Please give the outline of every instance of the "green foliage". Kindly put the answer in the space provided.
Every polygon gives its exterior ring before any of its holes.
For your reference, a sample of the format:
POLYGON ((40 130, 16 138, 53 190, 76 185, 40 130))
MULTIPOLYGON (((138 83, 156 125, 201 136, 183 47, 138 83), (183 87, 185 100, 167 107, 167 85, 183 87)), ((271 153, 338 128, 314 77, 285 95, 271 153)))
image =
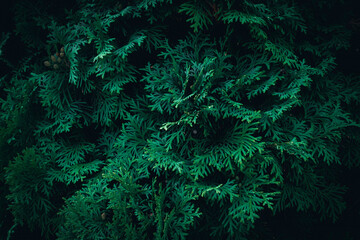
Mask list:
POLYGON ((282 209, 290 207, 296 207, 298 211, 305 211, 309 209, 319 213, 322 218, 330 218, 334 221, 338 218, 339 214, 345 209, 345 204, 341 196, 343 195, 346 190, 343 186, 334 183, 328 184, 323 177, 315 175, 315 172, 309 168, 303 170, 303 173, 295 179, 290 181, 289 183, 285 183, 283 189, 281 196, 276 207, 278 209, 282 209))
POLYGON ((320 10, 297 1, 274 0, 264 1, 197 1, 146 0, 138 1, 105 1, 77 0, 65 11, 43 1, 31 5, 29 0, 16 4, 15 30, 25 47, 24 55, 15 63, 7 59, 7 48, 12 34, 3 34, 0 41, 0 59, 11 70, 0 78, 0 150, 9 156, 1 158, 1 166, 7 166, 1 174, 1 180, 7 185, 4 194, 14 221, 8 235, 19 225, 26 225, 33 231, 40 230, 45 239, 182 239, 204 238, 225 239, 251 239, 252 232, 258 232, 260 222, 271 211, 275 223, 279 214, 293 208, 300 212, 314 212, 319 220, 337 220, 346 209, 345 196, 347 187, 337 181, 343 165, 351 168, 359 166, 359 118, 357 110, 360 93, 359 78, 341 72, 336 59, 337 50, 350 48, 350 33, 341 22, 330 23, 326 28, 322 17, 329 17, 329 12, 319 3, 320 10))
POLYGON ((209 6, 206 6, 206 1, 199 1, 193 0, 184 3, 180 5, 179 13, 183 12, 190 17, 185 21, 192 23, 191 27, 194 28, 194 32, 198 32, 198 31, 208 27, 208 24, 212 24, 212 22, 210 16, 208 16, 212 13, 209 11, 209 6))
POLYGON ((51 200, 54 190, 47 180, 47 164, 42 160, 41 155, 37 154, 34 148, 27 148, 23 150, 22 155, 19 155, 11 161, 6 169, 6 182, 9 186, 10 193, 7 197, 11 203, 9 207, 15 218, 15 223, 27 224, 32 230, 39 226, 43 234, 48 236, 51 234, 51 230, 55 229, 55 207, 52 203, 51 200))

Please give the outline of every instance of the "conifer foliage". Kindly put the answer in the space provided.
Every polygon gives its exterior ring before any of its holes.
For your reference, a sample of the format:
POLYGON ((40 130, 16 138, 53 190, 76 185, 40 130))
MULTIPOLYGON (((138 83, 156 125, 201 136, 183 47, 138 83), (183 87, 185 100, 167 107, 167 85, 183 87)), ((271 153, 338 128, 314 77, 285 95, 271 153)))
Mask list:
POLYGON ((339 169, 359 167, 359 117, 355 109, 359 106, 360 92, 359 77, 343 74, 337 67, 336 52, 350 48, 351 32, 342 20, 330 24, 325 20, 330 16, 327 8, 336 7, 335 1, 319 1, 318 6, 306 2, 282 0, 246 1, 191 0, 183 1, 170 0, 112 1, 76 0, 67 8, 59 9, 45 1, 19 1, 15 6, 15 31, 3 34, 0 43, 0 58, 8 72, 1 76, 0 146, 1 152, 1 181, 6 184, 3 201, 13 218, 12 224, 0 223, 9 240, 24 227, 41 232, 43 239, 200 239, 255 239, 263 235, 263 217, 271 211, 275 216, 288 209, 295 209, 299 212, 312 213, 320 219, 336 221, 346 208, 344 196, 348 187, 338 182, 339 169), (26 50, 24 57, 15 62, 7 58, 11 38, 21 39, 26 50))

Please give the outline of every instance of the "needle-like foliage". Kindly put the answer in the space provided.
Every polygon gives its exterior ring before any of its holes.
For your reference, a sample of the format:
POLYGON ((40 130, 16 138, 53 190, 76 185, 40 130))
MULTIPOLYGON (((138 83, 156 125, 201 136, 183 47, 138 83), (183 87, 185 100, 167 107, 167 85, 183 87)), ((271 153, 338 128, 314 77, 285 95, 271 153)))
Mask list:
POLYGON ((262 238, 261 225, 269 213, 278 214, 289 209, 311 214, 319 219, 336 221, 346 208, 344 196, 348 187, 338 182, 339 173, 345 167, 359 167, 359 116, 356 110, 360 97, 359 78, 342 72, 337 66, 336 54, 338 50, 351 48, 350 33, 341 20, 325 25, 323 18, 331 16, 324 6, 300 1, 277 0, 247 1, 193 0, 181 1, 169 0, 114 1, 77 0, 64 11, 45 1, 38 1, 32 5, 26 0, 16 4, 15 31, 23 42, 26 53, 16 62, 7 58, 7 47, 11 46, 12 33, 2 35, 0 39, 0 59, 9 71, 0 77, 0 132, 1 166, 1 181, 6 184, 6 203, 14 219, 7 239, 22 226, 41 231, 43 238, 72 239, 249 239, 262 238))

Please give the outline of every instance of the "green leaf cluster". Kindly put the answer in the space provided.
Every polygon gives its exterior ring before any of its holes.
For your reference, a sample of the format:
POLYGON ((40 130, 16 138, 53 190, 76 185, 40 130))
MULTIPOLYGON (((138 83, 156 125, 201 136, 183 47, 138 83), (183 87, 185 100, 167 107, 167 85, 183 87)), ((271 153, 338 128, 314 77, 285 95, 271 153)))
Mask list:
POLYGON ((0 77, 0 128, 1 176, 5 204, 13 217, 13 224, 4 231, 9 237, 25 225, 35 232, 40 230, 44 239, 72 239, 264 239, 261 225, 270 211, 275 224, 281 213, 293 209, 299 212, 310 213, 313 219, 336 221, 346 210, 345 195, 348 187, 338 181, 345 168, 359 167, 359 116, 357 111, 360 93, 359 77, 342 72, 336 59, 338 50, 351 48, 350 32, 341 21, 326 25, 323 19, 331 15, 320 1, 316 7, 307 2, 279 0, 256 1, 210 0, 174 1, 170 0, 112 1, 76 0, 64 11, 54 4, 39 0, 32 6, 28 0, 16 4, 15 35, 3 34, 0 40, 0 59, 9 71, 0 77), (24 42, 25 54, 15 63, 7 58, 7 49, 13 36, 24 42))

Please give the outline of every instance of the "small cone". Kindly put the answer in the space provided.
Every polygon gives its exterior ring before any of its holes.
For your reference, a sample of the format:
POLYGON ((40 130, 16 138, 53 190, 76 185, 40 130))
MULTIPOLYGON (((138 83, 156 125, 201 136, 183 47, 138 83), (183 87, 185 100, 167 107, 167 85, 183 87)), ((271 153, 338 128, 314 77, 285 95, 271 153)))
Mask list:
POLYGON ((47 67, 50 67, 51 65, 52 64, 48 61, 44 61, 44 65, 47 67))
POLYGON ((51 61, 55 63, 56 62, 56 58, 53 54, 51 57, 51 61))

